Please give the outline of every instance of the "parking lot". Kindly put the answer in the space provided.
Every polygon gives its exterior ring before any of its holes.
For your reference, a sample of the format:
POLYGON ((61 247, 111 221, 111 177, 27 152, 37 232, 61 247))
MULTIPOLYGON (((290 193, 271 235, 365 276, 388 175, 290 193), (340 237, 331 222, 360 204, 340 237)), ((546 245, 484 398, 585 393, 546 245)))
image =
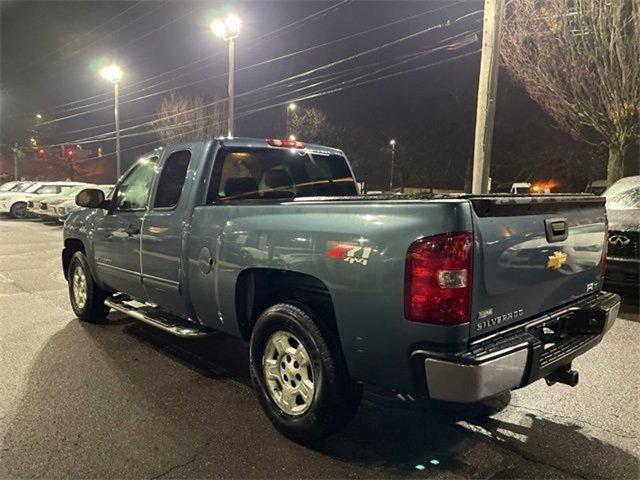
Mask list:
POLYGON ((637 309, 638 299, 624 293, 624 304, 616 325, 600 345, 573 363, 582 380, 574 389, 560 384, 550 388, 543 381, 475 407, 442 410, 429 405, 409 405, 367 393, 357 416, 346 429, 313 448, 296 445, 276 432, 263 414, 249 384, 246 344, 221 334, 205 340, 182 340, 113 313, 106 325, 82 324, 75 318, 67 301, 67 290, 60 265, 62 227, 58 224, 0 218, 0 478, 30 477, 135 478, 344 478, 379 477, 456 478, 635 478, 640 477, 639 356, 640 322, 637 309))

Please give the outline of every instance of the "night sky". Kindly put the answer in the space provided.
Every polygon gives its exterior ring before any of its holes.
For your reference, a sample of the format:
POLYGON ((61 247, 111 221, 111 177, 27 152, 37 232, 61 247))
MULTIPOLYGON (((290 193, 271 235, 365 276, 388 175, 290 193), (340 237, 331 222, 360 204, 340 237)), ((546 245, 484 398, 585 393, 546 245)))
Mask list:
MULTIPOLYGON (((306 71, 337 61, 431 27, 431 31, 313 74, 332 74, 359 67, 341 78, 322 77, 330 82, 296 95, 305 95, 355 76, 370 74, 366 80, 442 61, 439 65, 300 102, 301 106, 316 106, 337 123, 366 129, 374 151, 381 151, 392 136, 419 150, 424 135, 450 121, 460 138, 443 138, 442 150, 461 150, 455 154, 464 157, 471 145, 478 74, 480 38, 463 37, 481 29, 483 1, 406 1, 384 2, 345 1, 235 2, 231 3, 174 1, 114 2, 109 1, 43 2, 0 0, 1 26, 1 134, 3 144, 25 143, 29 129, 34 127, 36 111, 45 116, 37 131, 48 144, 67 142, 113 131, 112 87, 98 75, 99 66, 112 61, 123 68, 121 119, 123 129, 149 120, 129 120, 154 113, 168 89, 203 97, 206 101, 226 95, 227 52, 225 43, 215 37, 208 27, 212 19, 231 11, 242 18, 242 30, 237 42, 236 95, 306 71), (311 48, 412 16, 407 20, 319 48, 311 48), (409 54, 449 46, 394 66, 409 54), (250 66, 307 48, 312 50, 259 66, 250 66), (62 121, 50 121, 96 109, 98 110, 62 121), (299 21, 322 10, 326 12, 307 20, 299 21), (91 131, 73 131, 105 124, 91 131), (189 63, 190 67, 171 72, 189 63), (382 73, 371 73, 386 67, 382 73)), ((497 165, 514 152, 513 138, 514 118, 528 125, 526 133, 548 137, 550 131, 564 143, 573 141, 555 130, 548 119, 505 72, 501 72, 496 135, 501 135, 501 123, 509 126, 496 141, 497 165)), ((279 88, 237 98, 237 136, 281 137, 285 107, 272 108, 243 117, 243 112, 289 99, 288 92, 309 83, 284 82, 279 88)), ((154 146, 154 134, 123 139, 123 160, 126 164, 154 146)), ((107 153, 113 151, 113 142, 101 142, 107 153)), ((448 168, 459 170, 465 166, 448 164, 448 168)))

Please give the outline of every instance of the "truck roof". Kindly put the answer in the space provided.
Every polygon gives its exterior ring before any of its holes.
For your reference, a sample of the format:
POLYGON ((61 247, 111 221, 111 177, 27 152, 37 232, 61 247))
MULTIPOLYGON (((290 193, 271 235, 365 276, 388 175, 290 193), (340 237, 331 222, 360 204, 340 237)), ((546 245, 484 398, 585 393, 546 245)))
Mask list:
MULTIPOLYGON (((181 146, 192 146, 195 144, 206 144, 212 141, 218 142, 228 148, 284 148, 270 146, 265 138, 239 137, 219 137, 211 140, 204 140, 167 145, 163 148, 181 146)), ((332 147, 315 144, 311 144, 304 142, 304 149, 311 152, 340 155, 344 155, 342 150, 332 147)))

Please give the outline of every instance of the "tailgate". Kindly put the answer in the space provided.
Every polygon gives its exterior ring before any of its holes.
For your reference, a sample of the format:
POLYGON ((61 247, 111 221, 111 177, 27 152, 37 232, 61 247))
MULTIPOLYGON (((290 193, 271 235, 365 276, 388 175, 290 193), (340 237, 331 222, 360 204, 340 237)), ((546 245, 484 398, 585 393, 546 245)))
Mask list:
POLYGON ((551 195, 547 196, 490 196, 472 197, 475 244, 471 337, 476 337, 535 316, 600 289, 601 285, 601 266, 606 227, 604 197, 551 195))

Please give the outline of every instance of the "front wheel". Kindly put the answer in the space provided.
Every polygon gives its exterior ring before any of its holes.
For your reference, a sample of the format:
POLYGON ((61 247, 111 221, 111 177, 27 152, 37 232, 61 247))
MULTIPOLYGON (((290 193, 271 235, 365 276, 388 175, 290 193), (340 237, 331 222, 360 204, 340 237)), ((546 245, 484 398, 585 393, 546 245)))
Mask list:
POLYGON ((320 440, 346 425, 355 415, 360 401, 361 389, 349 376, 339 349, 338 339, 307 308, 282 302, 264 311, 257 321, 251 337, 250 360, 252 380, 262 407, 268 417, 278 430, 294 440, 305 443, 320 440))
POLYGON ((27 211, 27 204, 24 202, 17 202, 11 206, 10 210, 10 214, 13 218, 22 219, 26 218, 28 212, 27 211))
POLYGON ((97 284, 93 280, 86 257, 83 252, 76 252, 72 257, 69 265, 67 274, 70 299, 73 311, 80 320, 95 323, 103 323, 110 309, 104 305, 104 300, 108 297, 108 293, 99 288, 97 284))

